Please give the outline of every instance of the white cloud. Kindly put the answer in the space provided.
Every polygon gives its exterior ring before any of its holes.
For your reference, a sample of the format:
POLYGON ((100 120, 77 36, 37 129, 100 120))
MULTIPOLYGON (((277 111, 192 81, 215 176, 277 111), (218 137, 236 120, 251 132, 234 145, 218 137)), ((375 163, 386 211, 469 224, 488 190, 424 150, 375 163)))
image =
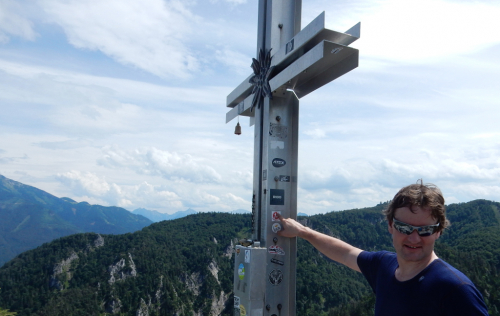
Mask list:
MULTIPOLYGON (((167 212, 187 209, 225 211, 241 208, 249 210, 252 193, 253 129, 243 124, 243 136, 233 136, 234 123, 224 125, 226 95, 251 73, 250 64, 256 45, 257 1, 152 1, 40 0, 29 2, 7 0, 9 16, 26 26, 9 33, 0 20, 0 31, 7 40, 0 51, 0 160, 3 174, 58 195, 78 196, 89 202, 155 209, 167 212), (190 80, 176 80, 191 75, 190 80)), ((361 39, 351 45, 360 49, 360 67, 300 100, 299 211, 312 213, 369 206, 390 199, 399 188, 422 177, 442 187, 448 201, 466 201, 476 198, 498 199, 500 140, 498 125, 500 63, 497 27, 498 5, 490 1, 418 1, 312 0, 303 2, 303 27, 322 11, 326 11, 327 28, 343 31, 362 21, 361 39)))
POLYGON ((377 59, 410 62, 437 61, 455 55, 471 53, 496 43, 500 42, 500 34, 496 31, 499 26, 500 4, 492 2, 486 3, 433 0, 413 0, 407 1, 388 0, 380 2, 379 6, 373 11, 360 18, 362 25, 361 40, 355 44, 364 54, 377 59))
POLYGON ((191 25, 198 17, 193 15, 188 9, 184 3, 178 0, 161 0, 133 1, 111 0, 104 1, 96 0, 81 1, 77 0, 60 1, 56 0, 40 0, 40 4, 47 13, 51 22, 58 24, 64 29, 70 43, 78 48, 98 50, 124 64, 132 65, 164 78, 171 76, 185 78, 199 68, 197 59, 187 48, 185 39, 193 31, 191 25))
POLYGON ((154 175, 163 177, 163 178, 175 181, 185 181, 199 183, 217 183, 221 181, 221 176, 201 158, 196 158, 188 154, 181 154, 174 152, 163 151, 155 148, 144 148, 131 151, 125 151, 115 146, 111 147, 103 147, 103 156, 99 161, 100 165, 110 168, 124 168, 133 170, 140 174, 154 175))
POLYGON ((318 138, 323 138, 327 135, 326 134, 325 130, 319 128, 315 128, 313 129, 305 130, 303 133, 313 138, 320 139, 318 138))
POLYGON ((72 188, 76 194, 81 196, 89 194, 89 195, 101 197, 109 193, 109 192, 113 187, 108 184, 105 179, 99 177, 93 173, 87 172, 82 173, 74 170, 72 171, 57 175, 58 179, 72 188))
POLYGON ((226 47, 215 51, 215 58, 226 67, 228 67, 237 73, 241 75, 248 75, 252 73, 251 64, 252 58, 238 51, 236 51, 226 47))
POLYGON ((224 199, 225 198, 234 202, 241 204, 248 204, 248 201, 242 198, 231 193, 228 193, 224 195, 224 199))
POLYGON ((93 173, 73 170, 73 171, 58 174, 57 179, 63 184, 69 187, 74 195, 106 205, 114 205, 126 208, 132 209, 145 206, 152 208, 175 209, 182 209, 184 205, 176 193, 156 187, 146 182, 136 185, 130 186, 118 185, 115 183, 110 183, 104 178, 100 177, 93 173))
POLYGON ((0 44, 9 42, 9 36, 18 36, 24 39, 34 41, 37 35, 33 28, 33 23, 29 19, 24 16, 25 12, 25 8, 18 1, 10 0, 2 0, 0 3, 0 44))
POLYGON ((243 4, 247 2, 247 0, 210 0, 210 3, 217 3, 222 1, 230 4, 235 5, 243 4))
MULTIPOLYGON (((26 154, 22 157, 0 157, 0 164, 7 164, 11 163, 18 162, 21 160, 24 160, 29 159, 27 155, 26 154)), ((2 153, 1 151, 0 154, 2 153)))

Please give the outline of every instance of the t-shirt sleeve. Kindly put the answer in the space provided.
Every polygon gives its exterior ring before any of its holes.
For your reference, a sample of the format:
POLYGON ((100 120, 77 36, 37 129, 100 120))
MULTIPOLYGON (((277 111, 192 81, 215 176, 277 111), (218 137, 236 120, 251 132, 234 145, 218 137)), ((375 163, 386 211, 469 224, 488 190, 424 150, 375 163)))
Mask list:
POLYGON ((380 259, 383 253, 379 252, 362 251, 358 256, 357 261, 358 266, 372 288, 376 294, 376 285, 377 273, 380 263, 380 259))
POLYGON ((444 311, 444 315, 466 315, 470 316, 489 315, 487 308, 483 299, 479 291, 472 285, 467 283, 462 284, 457 286, 443 299, 442 306, 445 306, 444 311))

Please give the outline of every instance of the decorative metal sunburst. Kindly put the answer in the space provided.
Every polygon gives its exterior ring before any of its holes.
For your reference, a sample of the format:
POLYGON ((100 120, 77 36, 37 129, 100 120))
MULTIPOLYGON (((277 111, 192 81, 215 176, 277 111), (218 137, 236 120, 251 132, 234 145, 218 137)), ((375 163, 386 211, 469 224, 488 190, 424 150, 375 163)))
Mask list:
POLYGON ((274 66, 271 67, 271 49, 266 53, 261 49, 259 53, 258 60, 252 57, 252 64, 251 66, 255 74, 249 79, 249 83, 253 85, 252 93, 254 94, 251 107, 252 112, 254 108, 258 102, 258 108, 260 108, 260 102, 259 101, 265 97, 272 99, 272 94, 271 89, 269 83, 269 77, 273 70, 274 66))

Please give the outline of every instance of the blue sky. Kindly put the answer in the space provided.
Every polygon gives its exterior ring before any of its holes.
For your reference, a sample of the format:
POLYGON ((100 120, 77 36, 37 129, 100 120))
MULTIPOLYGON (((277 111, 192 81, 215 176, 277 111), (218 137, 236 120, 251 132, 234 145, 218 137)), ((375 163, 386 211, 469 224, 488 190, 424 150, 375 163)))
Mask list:
MULTIPOLYGON (((251 73, 251 58, 255 57, 258 1, 254 0, 190 0, 186 1, 154 0, 133 1, 125 0, 1 0, 0 8, 0 174, 59 196, 97 204, 122 206, 130 210, 141 207, 171 213, 191 208, 200 211, 250 210, 252 189, 253 129, 242 119, 243 135, 234 136, 234 122, 225 125, 225 97, 251 73)), ((360 64, 358 68, 300 100, 298 211, 310 214, 370 206, 391 199, 399 188, 422 179, 440 186, 448 203, 465 202, 476 199, 500 200, 500 95, 498 91, 500 84, 500 3, 496 1, 303 0, 302 28, 324 10, 328 28, 343 32, 361 20, 361 38, 350 45, 360 50, 360 64)))

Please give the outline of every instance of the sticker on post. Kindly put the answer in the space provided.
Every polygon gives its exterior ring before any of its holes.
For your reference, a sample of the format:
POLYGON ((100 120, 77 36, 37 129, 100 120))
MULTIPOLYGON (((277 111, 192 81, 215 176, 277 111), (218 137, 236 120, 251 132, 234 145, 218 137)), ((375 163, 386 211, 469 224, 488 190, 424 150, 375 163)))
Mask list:
POLYGON ((234 296, 234 306, 235 308, 239 308, 240 302, 240 298, 238 296, 234 296))
POLYGON ((236 248, 236 255, 237 257, 240 253, 240 248, 236 248))
POLYGON ((280 221, 279 218, 280 213, 281 215, 281 211, 273 211, 272 214, 272 220, 273 222, 278 221, 280 221))
POLYGON ((272 229, 273 233, 277 233, 277 232, 282 230, 282 228, 280 224, 279 223, 275 223, 272 225, 272 229))
POLYGON ((250 263, 250 250, 245 250, 245 260, 244 258, 245 263, 250 263))
POLYGON ((282 126, 284 125, 271 123, 270 124, 269 136, 278 138, 283 139, 287 138, 288 135, 286 134, 288 133, 287 126, 282 126))
POLYGON ((285 145, 284 141, 277 141, 271 140, 270 143, 270 148, 273 149, 284 149, 285 145))
POLYGON ((280 189, 270 189, 270 205, 284 205, 284 190, 280 189))
POLYGON ((286 175, 280 175, 279 177, 279 181, 282 182, 290 182, 290 176, 286 175))
POLYGON ((243 280, 244 278, 245 273, 245 269, 243 263, 240 263, 238 270, 238 275, 240 280, 243 280))
POLYGON ((245 316, 247 315, 245 307, 242 305, 240 305, 240 314, 241 316, 245 316))
POLYGON ((272 263, 277 264, 283 266, 284 264, 284 262, 280 260, 273 258, 271 260, 272 263))
MULTIPOLYGON (((285 252, 283 248, 279 246, 275 245, 273 245, 268 247, 268 253, 276 255, 285 255, 285 252)), ((241 263, 240 266, 242 265, 241 263)))
POLYGON ((277 269, 276 269, 272 271, 271 272, 269 275, 269 280, 272 285, 276 286, 280 284, 282 282, 283 278, 283 274, 281 270, 277 269))
POLYGON ((286 165, 286 161, 284 159, 278 158, 274 158, 272 161, 272 165, 277 168, 282 167, 286 165))
POLYGON ((286 43, 285 55, 292 51, 294 48, 294 40, 292 37, 292 40, 290 42, 286 43))

